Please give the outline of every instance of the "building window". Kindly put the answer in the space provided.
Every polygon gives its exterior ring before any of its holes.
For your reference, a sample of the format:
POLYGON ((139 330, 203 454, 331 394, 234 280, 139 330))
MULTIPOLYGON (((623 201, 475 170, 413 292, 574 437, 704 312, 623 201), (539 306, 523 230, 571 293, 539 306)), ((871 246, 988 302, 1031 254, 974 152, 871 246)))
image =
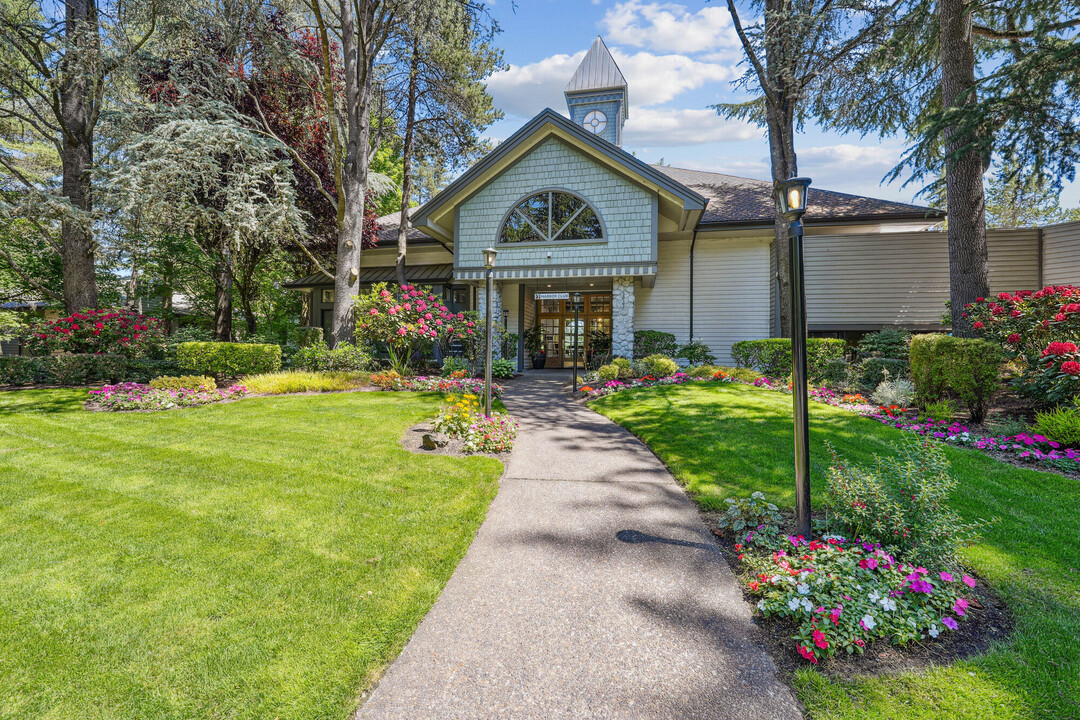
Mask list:
POLYGON ((332 304, 334 301, 334 289, 322 289, 322 303, 327 304, 332 304))
POLYGON ((597 214, 585 200, 568 192, 554 191, 543 191, 527 198, 518 204, 509 214, 503 224, 499 238, 500 243, 604 240, 603 229, 597 214))

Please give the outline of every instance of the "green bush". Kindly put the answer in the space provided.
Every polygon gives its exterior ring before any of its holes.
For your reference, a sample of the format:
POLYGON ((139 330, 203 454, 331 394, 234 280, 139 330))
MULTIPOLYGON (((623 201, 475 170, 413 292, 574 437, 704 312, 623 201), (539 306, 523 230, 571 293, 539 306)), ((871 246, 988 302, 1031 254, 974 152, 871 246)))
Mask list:
POLYGON ((982 339, 957 338, 940 334, 923 334, 912 337, 910 349, 911 372, 917 400, 922 407, 951 395, 958 397, 967 407, 972 421, 978 422, 983 419, 988 404, 1001 385, 1000 367, 1004 360, 1003 350, 994 343, 982 339))
POLYGON ((331 372, 335 371, 354 372, 360 372, 370 369, 372 362, 371 357, 365 349, 359 346, 346 343, 339 343, 335 348, 331 349, 321 340, 297 350, 292 359, 292 364, 295 369, 314 372, 331 372))
POLYGON ((191 390, 195 390, 201 388, 208 390, 213 390, 217 389, 217 384, 213 377, 199 375, 185 375, 181 376, 160 376, 150 381, 150 386, 155 389, 176 390, 186 389, 191 390))
POLYGON ((948 503, 957 483, 941 445, 918 438, 907 437, 893 446, 897 454, 887 456, 875 455, 875 467, 861 467, 838 457, 829 445, 832 462, 826 480, 825 502, 836 529, 846 536, 881 545, 911 565, 938 569, 956 566, 959 550, 976 539, 978 529, 987 524, 983 521, 965 524, 948 503))
MULTIPOLYGON (((790 338, 770 338, 767 339, 740 341, 732 345, 731 353, 738 366, 754 369, 769 377, 784 378, 792 374, 792 355, 790 338)), ((807 358, 808 378, 811 382, 819 383, 830 377, 843 377, 843 362, 846 345, 843 339, 829 338, 808 338, 807 343, 807 358)))
POLYGON ((872 396, 874 402, 887 407, 896 406, 900 408, 906 408, 910 406, 915 398, 915 392, 914 385, 909 381, 903 378, 895 380, 885 380, 878 384, 872 396))
POLYGON ((70 354, 39 357, 0 357, 0 384, 11 385, 77 385, 115 383, 126 381, 144 383, 155 377, 177 371, 177 365, 170 361, 100 354, 70 354))
POLYGON ((641 330, 634 332, 634 338, 633 355, 635 359, 641 359, 651 355, 661 354, 667 356, 674 356, 678 351, 678 344, 673 334, 654 330, 641 330))
POLYGON ((601 380, 608 381, 617 380, 620 375, 620 368, 614 364, 608 364, 600 367, 597 371, 598 375, 601 380))
POLYGON ((930 419, 937 421, 942 421, 951 422, 957 411, 956 404, 950 399, 944 399, 932 403, 928 403, 925 408, 925 415, 930 419))
POLYGON ((678 364, 671 358, 661 354, 653 354, 642 359, 642 362, 648 374, 652 375, 658 378, 668 377, 676 373, 679 369, 678 364))
POLYGON ((454 373, 459 372, 468 374, 468 363, 462 358, 452 356, 444 358, 441 368, 441 376, 445 377, 449 377, 454 373))
POLYGON ((511 360, 504 358, 499 358, 492 361, 492 377, 500 379, 508 379, 514 376, 516 369, 516 364, 511 360))
POLYGON ((1037 413, 1034 428, 1035 432, 1044 436, 1069 448, 1080 448, 1080 408, 1062 406, 1051 411, 1037 413))
POLYGON ((712 378, 714 374, 721 370, 721 367, 713 364, 705 364, 703 365, 691 366, 684 371, 692 377, 708 379, 712 378))
POLYGON ((716 359, 707 345, 699 339, 695 339, 679 348, 675 357, 685 359, 691 366, 702 365, 710 365, 715 363, 716 359))
POLYGON ((224 342, 187 342, 180 345, 177 351, 177 361, 182 369, 202 374, 211 374, 229 376, 274 372, 281 368, 281 347, 273 344, 251 344, 224 342))
POLYGON ((289 341, 293 344, 301 348, 305 348, 309 346, 324 342, 324 337, 323 328, 319 327, 301 326, 292 328, 289 333, 289 341))
POLYGON ((885 328, 877 332, 870 333, 863 337, 857 347, 858 361, 855 376, 856 383, 862 388, 873 388, 885 379, 895 379, 909 376, 909 351, 911 332, 901 328, 885 328))

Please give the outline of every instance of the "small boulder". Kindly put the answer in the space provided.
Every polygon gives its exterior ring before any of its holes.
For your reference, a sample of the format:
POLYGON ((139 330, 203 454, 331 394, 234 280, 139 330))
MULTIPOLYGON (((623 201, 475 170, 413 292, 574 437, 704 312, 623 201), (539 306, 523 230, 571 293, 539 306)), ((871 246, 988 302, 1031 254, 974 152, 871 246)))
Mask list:
POLYGON ((435 450, 445 446, 448 442, 448 437, 440 433, 425 433, 422 437, 422 447, 426 450, 435 450))

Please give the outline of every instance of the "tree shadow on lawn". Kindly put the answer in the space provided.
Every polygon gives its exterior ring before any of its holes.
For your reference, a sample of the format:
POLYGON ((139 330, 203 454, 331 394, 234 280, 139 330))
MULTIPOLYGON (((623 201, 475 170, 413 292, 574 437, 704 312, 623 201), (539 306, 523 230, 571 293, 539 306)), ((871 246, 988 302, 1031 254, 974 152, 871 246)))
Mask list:
POLYGON ((31 389, 13 390, 0 392, 0 416, 7 415, 31 413, 61 413, 83 411, 85 403, 89 400, 88 388, 65 388, 61 389, 31 389))

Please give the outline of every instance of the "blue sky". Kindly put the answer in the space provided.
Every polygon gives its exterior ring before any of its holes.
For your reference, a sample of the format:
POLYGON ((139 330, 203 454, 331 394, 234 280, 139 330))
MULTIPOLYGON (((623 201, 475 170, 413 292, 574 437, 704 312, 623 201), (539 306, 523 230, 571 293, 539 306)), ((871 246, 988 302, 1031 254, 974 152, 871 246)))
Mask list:
MULTIPOLYGON (((491 77, 487 88, 507 117, 490 128, 486 134, 497 141, 505 138, 546 106, 566 114, 562 91, 597 34, 602 35, 628 82, 631 103, 623 147, 649 163, 662 160, 672 165, 765 179, 769 178, 768 145, 763 130, 737 121, 720 119, 708 105, 740 99, 730 82, 743 74, 742 53, 724 2, 652 2, 648 0, 516 0, 496 0, 488 8, 504 30, 495 42, 503 48, 508 69, 491 77)), ((885 139, 830 133, 810 125, 795 139, 801 174, 812 177, 816 187, 882 198, 925 204, 914 198, 921 186, 880 183, 884 175, 896 164, 905 146, 902 138, 885 139)), ((1080 188, 1073 186, 1063 192, 1062 205, 1074 206, 1080 202, 1080 188)))

